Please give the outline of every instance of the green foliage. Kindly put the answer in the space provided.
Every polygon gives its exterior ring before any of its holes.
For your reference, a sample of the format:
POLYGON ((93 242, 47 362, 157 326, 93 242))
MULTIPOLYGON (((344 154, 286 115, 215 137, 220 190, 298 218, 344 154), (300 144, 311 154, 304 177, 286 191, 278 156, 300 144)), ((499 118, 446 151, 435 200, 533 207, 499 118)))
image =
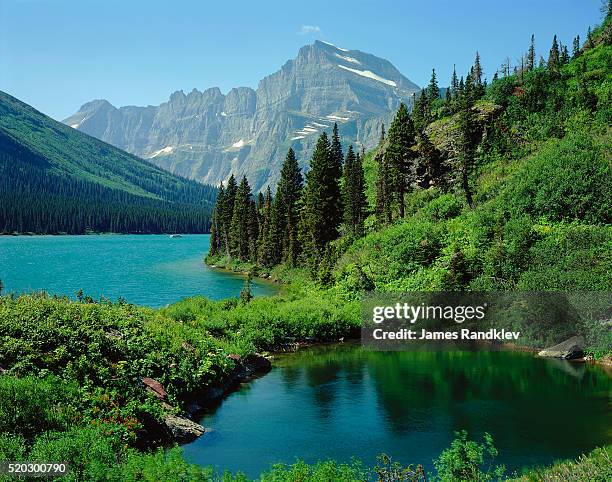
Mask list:
POLYGON ((52 376, 42 379, 31 377, 17 378, 3 374, 0 378, 0 433, 18 435, 30 440, 38 433, 53 430, 64 430, 82 418, 74 404, 81 394, 75 384, 69 384, 52 376))
POLYGON ((498 454, 498 450, 494 447, 492 438, 488 433, 484 434, 482 443, 469 440, 466 431, 459 431, 451 444, 450 448, 444 450, 434 462, 437 471, 438 479, 442 482, 481 481, 497 480, 502 477, 505 470, 504 466, 492 466, 494 459, 498 454))
POLYGON ((302 461, 298 461, 291 465, 279 464, 272 467, 271 471, 262 473, 260 477, 260 482, 282 482, 289 481, 312 482, 328 481, 341 482, 367 482, 370 480, 368 471, 364 469, 361 463, 356 461, 350 464, 343 464, 333 461, 318 462, 312 465, 307 464, 302 461))
POLYGON ((549 467, 542 467, 531 469, 523 475, 517 478, 512 480, 516 482, 554 482, 558 481, 571 482, 581 482, 585 481, 594 482, 606 482, 612 479, 612 445, 604 448, 598 448, 594 450, 589 454, 580 456, 577 460, 559 462, 549 467))
POLYGON ((604 143, 585 133, 573 133, 559 141, 552 141, 539 150, 537 154, 525 162, 517 172, 504 197, 512 214, 524 213, 535 216, 544 216, 548 219, 556 221, 577 219, 592 224, 609 223, 612 210, 612 186, 609 181, 612 175, 610 160, 605 158, 604 152, 609 151, 611 146, 608 140, 604 143))

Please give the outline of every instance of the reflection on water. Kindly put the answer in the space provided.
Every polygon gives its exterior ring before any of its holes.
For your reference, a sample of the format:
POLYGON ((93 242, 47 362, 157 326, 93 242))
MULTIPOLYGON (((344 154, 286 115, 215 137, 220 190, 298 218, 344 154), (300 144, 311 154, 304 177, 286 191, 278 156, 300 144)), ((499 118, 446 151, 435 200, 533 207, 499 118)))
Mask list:
POLYGON ((450 443, 454 431, 465 429, 478 438, 486 431, 492 434, 500 453, 500 461, 512 469, 527 465, 549 463, 558 458, 572 457, 612 441, 612 414, 609 410, 612 384, 606 373, 597 367, 534 358, 531 354, 500 351, 459 352, 455 351, 371 352, 351 344, 313 348, 280 358, 271 373, 249 384, 209 411, 201 423, 214 431, 184 447, 189 459, 203 465, 213 464, 221 468, 240 469, 253 477, 274 462, 292 462, 298 457, 309 461, 330 458, 347 461, 356 456, 373 466, 377 454, 385 451, 404 463, 422 463, 431 469, 431 460, 450 443))

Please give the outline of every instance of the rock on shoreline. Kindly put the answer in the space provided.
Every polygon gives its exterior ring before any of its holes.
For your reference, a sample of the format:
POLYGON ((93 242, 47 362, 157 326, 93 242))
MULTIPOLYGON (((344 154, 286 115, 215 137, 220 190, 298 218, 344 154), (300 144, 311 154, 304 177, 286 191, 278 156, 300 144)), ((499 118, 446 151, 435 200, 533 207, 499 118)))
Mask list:
POLYGON ((573 336, 567 340, 554 346, 545 349, 539 352, 537 356, 544 357, 549 357, 570 360, 584 357, 584 351, 585 341, 582 336, 573 336))

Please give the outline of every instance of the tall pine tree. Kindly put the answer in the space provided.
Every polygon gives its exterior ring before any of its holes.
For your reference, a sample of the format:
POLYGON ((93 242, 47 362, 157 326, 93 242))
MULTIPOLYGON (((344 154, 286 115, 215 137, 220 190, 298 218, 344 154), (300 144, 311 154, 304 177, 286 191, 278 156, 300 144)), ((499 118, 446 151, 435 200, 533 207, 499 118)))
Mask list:
POLYGON ((338 237, 338 229, 342 216, 340 196, 341 197, 336 153, 332 153, 331 146, 327 135, 324 131, 318 139, 310 163, 310 169, 306 176, 307 181, 304 193, 304 206, 302 212, 300 233, 307 255, 315 268, 321 261, 326 244, 338 237))
POLYGON ((297 242, 297 233, 299 218, 299 204, 302 193, 303 185, 303 177, 296 157, 292 148, 290 148, 283 164, 277 189, 275 200, 273 204, 275 217, 277 225, 276 228, 279 232, 278 241, 280 241, 280 252, 281 260, 294 265, 299 254, 299 245, 297 242))
POLYGON ((231 255, 239 258, 240 260, 247 261, 250 255, 250 240, 249 235, 251 231, 250 226, 251 200, 251 189, 245 175, 237 189, 233 209, 233 213, 230 230, 230 251, 231 255))
POLYGON ((415 144, 415 129, 411 118, 405 105, 401 103, 389 129, 387 147, 385 153, 386 162, 388 170, 389 187, 397 204, 399 217, 403 218, 405 214, 405 203, 404 196, 413 181, 410 175, 415 156, 412 148, 415 144))
POLYGON ((527 57, 526 68, 531 71, 535 68, 536 55, 535 46, 535 36, 536 35, 532 34, 529 49, 527 55, 527 57))
POLYGON ((360 236, 363 234, 366 204, 365 187, 365 181, 363 169, 362 158, 360 154, 355 155, 352 145, 348 149, 344 165, 343 178, 344 223, 348 232, 355 236, 360 236))

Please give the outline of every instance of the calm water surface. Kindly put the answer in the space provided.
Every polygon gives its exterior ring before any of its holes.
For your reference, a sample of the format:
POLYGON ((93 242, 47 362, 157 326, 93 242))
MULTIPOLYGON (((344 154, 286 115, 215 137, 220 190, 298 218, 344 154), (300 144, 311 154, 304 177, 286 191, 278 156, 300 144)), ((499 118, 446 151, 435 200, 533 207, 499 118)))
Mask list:
MULTIPOLYGON (((97 298, 104 296, 114 301, 121 297, 132 303, 148 306, 157 307, 172 303, 189 296, 203 295, 213 299, 221 299, 238 295, 244 283, 242 276, 211 269, 204 265, 203 256, 208 251, 209 235, 186 235, 180 238, 171 238, 166 235, 92 235, 83 236, 0 236, 0 279, 4 282, 6 292, 18 293, 42 290, 55 294, 73 296, 80 288, 87 295, 97 298)), ((254 282, 252 292, 256 295, 274 294, 278 288, 271 283, 254 282)))
POLYGON ((513 470, 523 466, 550 463, 559 458, 574 457, 597 446, 612 442, 611 379, 598 367, 535 358, 530 354, 511 352, 368 352, 357 345, 345 345, 313 348, 282 358, 267 375, 243 386, 206 414, 201 423, 213 431, 184 447, 188 459, 196 463, 243 471, 252 478, 276 462, 292 462, 298 457, 310 462, 327 458, 349 461, 354 455, 373 467, 377 453, 385 452, 404 463, 421 463, 432 470, 431 460, 450 444, 454 431, 463 429, 480 438, 485 431, 491 433, 500 452, 499 461, 513 470))

